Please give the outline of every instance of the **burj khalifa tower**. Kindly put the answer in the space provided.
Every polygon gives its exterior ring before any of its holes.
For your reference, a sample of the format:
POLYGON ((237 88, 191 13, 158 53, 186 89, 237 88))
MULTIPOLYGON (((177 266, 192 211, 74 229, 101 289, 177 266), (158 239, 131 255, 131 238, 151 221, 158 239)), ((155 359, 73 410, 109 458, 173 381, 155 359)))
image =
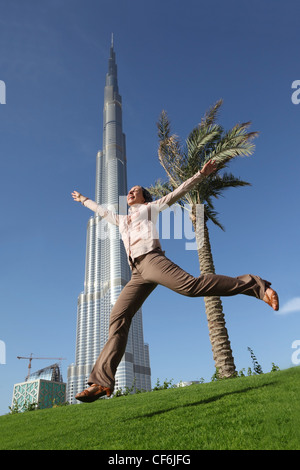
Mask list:
MULTIPOLYGON (((69 403, 79 403, 74 399, 74 395, 87 387, 87 379, 97 358, 108 338, 109 319, 111 310, 122 289, 130 279, 130 271, 125 250, 117 226, 109 224, 99 216, 95 215, 89 219, 87 227, 86 256, 84 291, 78 296, 75 364, 68 366, 68 384, 67 399, 69 403)), ((96 159, 96 171, 95 202, 124 215, 125 207, 120 204, 127 192, 127 178, 125 136, 122 124, 122 99, 119 93, 117 75, 117 68, 112 36, 104 94, 103 127, 103 150, 98 152, 96 159)), ((151 376, 148 345, 144 343, 142 313, 141 308, 133 319, 130 330, 126 350, 117 370, 116 377, 115 390, 134 387, 139 390, 151 390, 151 376)))

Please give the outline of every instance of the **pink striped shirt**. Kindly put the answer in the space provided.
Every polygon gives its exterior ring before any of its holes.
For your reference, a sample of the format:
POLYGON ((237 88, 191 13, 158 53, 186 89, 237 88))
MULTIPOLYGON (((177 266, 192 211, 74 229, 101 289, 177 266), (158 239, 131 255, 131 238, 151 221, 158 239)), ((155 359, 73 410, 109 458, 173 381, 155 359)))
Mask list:
POLYGON ((161 198, 152 202, 143 204, 135 204, 129 208, 128 215, 120 215, 113 211, 108 210, 104 207, 89 199, 82 204, 93 211, 108 222, 118 226, 125 248, 128 258, 133 260, 161 246, 156 228, 156 224, 159 212, 169 207, 177 201, 203 179, 206 177, 198 171, 195 175, 188 179, 172 192, 161 198))

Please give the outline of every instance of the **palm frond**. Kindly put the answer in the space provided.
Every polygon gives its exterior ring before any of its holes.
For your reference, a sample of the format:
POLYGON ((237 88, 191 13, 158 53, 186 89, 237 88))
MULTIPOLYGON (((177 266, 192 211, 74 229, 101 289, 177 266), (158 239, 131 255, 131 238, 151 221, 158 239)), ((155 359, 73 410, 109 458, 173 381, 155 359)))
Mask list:
POLYGON ((250 122, 238 124, 228 131, 224 131, 223 127, 216 123, 217 116, 223 102, 219 100, 205 115, 198 126, 194 127, 183 146, 177 135, 171 133, 171 126, 167 113, 163 111, 157 124, 159 141, 158 158, 168 177, 168 183, 157 182, 147 190, 156 198, 162 197, 172 191, 202 168, 207 161, 213 159, 219 164, 217 172, 203 180, 176 203, 185 206, 187 202, 190 206, 201 204, 205 204, 205 217, 224 230, 223 226, 218 219, 216 210, 214 208, 213 199, 221 196, 224 190, 233 187, 250 186, 248 182, 244 181, 230 173, 219 174, 220 170, 226 168, 231 159, 240 156, 250 156, 256 148, 252 140, 259 134, 255 132, 249 132, 250 122))
POLYGON ((182 180, 182 164, 184 159, 183 154, 182 147, 178 137, 175 135, 173 135, 160 142, 158 153, 158 157, 161 164, 165 170, 172 184, 176 188, 181 184, 182 180))
POLYGON ((170 134, 170 122, 166 111, 164 110, 163 110, 160 115, 157 125, 158 131, 158 135, 159 141, 163 141, 169 138, 170 134))
POLYGON ((255 146, 251 141, 259 134, 256 132, 246 132, 251 123, 249 121, 248 123, 238 124, 226 133, 209 155, 207 155, 207 159, 213 159, 218 164, 219 168, 224 167, 229 160, 238 156, 249 156, 254 152, 255 146))
POLYGON ((199 126, 205 128, 212 125, 215 122, 220 109, 223 103, 223 101, 224 100, 220 99, 207 111, 202 119, 200 124, 199 126))
POLYGON ((174 189, 170 184, 169 182, 163 182, 159 179, 160 180, 155 181, 154 185, 150 185, 152 186, 146 188, 150 193, 153 197, 154 199, 158 199, 168 194, 168 193, 173 191, 174 189))
POLYGON ((251 183, 244 181, 230 173, 224 173, 221 175, 217 174, 212 177, 208 182, 209 186, 209 192, 213 197, 217 198, 221 195, 223 191, 230 188, 247 186, 251 186, 251 183))
POLYGON ((207 152, 207 149, 213 147, 220 139, 222 135, 223 130, 221 126, 213 124, 205 128, 196 127, 190 134, 186 142, 188 154, 188 160, 190 164, 195 165, 199 167, 203 166, 206 152, 207 152))
POLYGON ((222 230, 225 231, 225 229, 224 227, 218 219, 218 214, 216 210, 215 210, 206 203, 204 205, 205 215, 206 219, 208 219, 210 220, 222 230))

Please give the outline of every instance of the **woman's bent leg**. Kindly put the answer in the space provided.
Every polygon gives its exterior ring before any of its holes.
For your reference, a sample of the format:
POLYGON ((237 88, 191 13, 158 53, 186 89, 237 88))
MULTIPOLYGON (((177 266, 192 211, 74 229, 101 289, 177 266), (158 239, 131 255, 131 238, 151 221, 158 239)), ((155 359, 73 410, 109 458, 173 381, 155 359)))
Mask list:
POLYGON ((125 351, 127 342, 129 329, 134 315, 149 295, 155 288, 157 284, 153 283, 145 282, 139 274, 134 270, 131 279, 123 289, 112 310, 110 316, 109 335, 108 340, 101 352, 92 370, 88 380, 89 385, 94 384, 98 384, 113 390, 115 381, 115 373, 125 351))

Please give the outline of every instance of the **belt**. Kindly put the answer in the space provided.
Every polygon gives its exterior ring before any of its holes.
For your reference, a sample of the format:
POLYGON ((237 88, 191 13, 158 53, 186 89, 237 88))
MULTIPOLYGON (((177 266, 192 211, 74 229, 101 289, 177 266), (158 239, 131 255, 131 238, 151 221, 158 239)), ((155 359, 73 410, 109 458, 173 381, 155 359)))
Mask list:
POLYGON ((130 264, 134 267, 136 267, 135 262, 136 260, 140 260, 142 259, 148 254, 155 252, 160 252, 164 254, 165 252, 166 251, 162 251, 161 247, 156 247, 155 249, 151 250, 151 251, 137 257, 134 261, 130 255, 129 255, 128 259, 129 257, 130 264))

